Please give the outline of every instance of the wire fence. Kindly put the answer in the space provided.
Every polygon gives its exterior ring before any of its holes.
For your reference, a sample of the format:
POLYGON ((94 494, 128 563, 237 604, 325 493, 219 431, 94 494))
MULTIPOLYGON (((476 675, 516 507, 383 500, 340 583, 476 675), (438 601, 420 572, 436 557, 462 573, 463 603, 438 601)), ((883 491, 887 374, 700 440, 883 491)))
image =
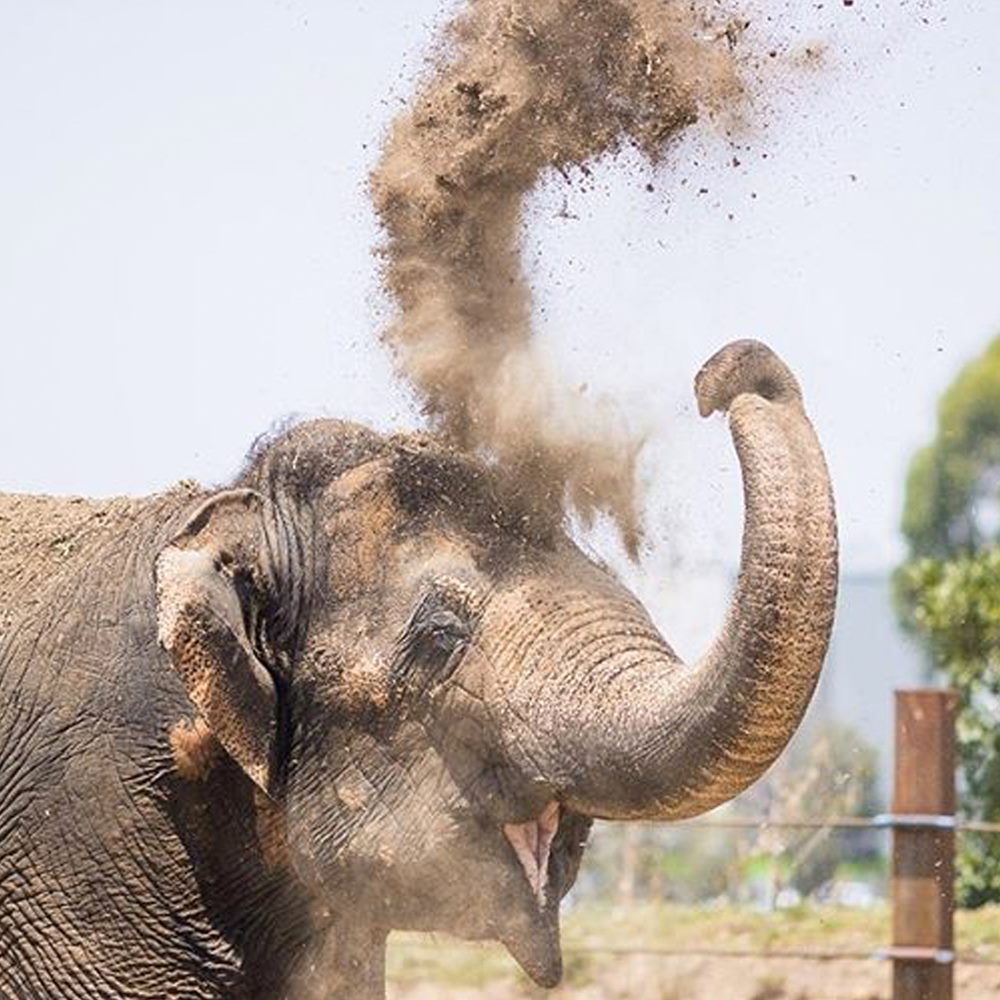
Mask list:
MULTIPOLYGON (((951 950, 889 947, 870 949, 829 949, 813 947, 769 947, 757 948, 664 946, 651 944, 626 945, 566 942, 562 949, 565 955, 588 956, 742 959, 793 959, 827 963, 841 961, 889 961, 903 957, 919 960, 1000 968, 1000 959, 967 950, 959 952, 951 950)), ((836 816, 818 819, 803 817, 702 817, 675 822, 668 828, 675 831, 690 830, 778 831, 861 830, 890 831, 901 828, 919 828, 974 835, 1000 835, 1000 822, 964 819, 946 815, 880 813, 872 816, 836 816)), ((401 946, 407 950, 432 950, 439 946, 432 940, 410 939, 401 946)), ((454 941, 451 947, 473 951, 484 946, 471 942, 454 941)), ((650 822, 636 825, 659 829, 663 825, 650 822)))
MULTIPOLYGON (((649 945, 624 946, 568 943, 561 946, 564 955, 631 957, 638 956, 673 958, 779 959, 797 959, 821 962, 850 961, 889 961, 898 956, 895 949, 885 948, 866 950, 803 948, 711 948, 665 947, 649 945)), ((950 952, 941 957, 946 961, 982 967, 1000 967, 1000 960, 980 955, 974 952, 950 952)), ((433 940, 414 938, 398 946, 411 951, 435 951, 440 945, 433 940)), ((450 945, 456 949, 474 952, 490 946, 473 942, 457 940, 450 945)), ((913 949, 914 957, 930 957, 916 954, 920 949, 913 949)))
POLYGON ((703 829, 808 830, 843 829, 848 830, 867 829, 890 830, 905 825, 953 830, 957 833, 1000 834, 1000 822, 965 820, 951 816, 911 814, 900 816, 889 812, 869 817, 836 817, 825 819, 793 818, 773 819, 768 818, 736 817, 682 820, 674 825, 679 829, 703 829))
MULTIPOLYGON (((673 829, 737 830, 771 831, 870 830, 890 831, 901 828, 920 828, 966 834, 991 836, 1000 834, 1000 822, 966 819, 949 815, 880 813, 872 816, 837 816, 819 819, 804 817, 700 817, 673 823, 673 829)), ((677 948, 653 946, 628 947, 591 945, 568 945, 563 949, 567 953, 594 955, 648 955, 670 957, 708 957, 738 959, 774 958, 803 959, 821 962, 874 960, 885 961, 900 957, 901 949, 892 947, 864 950, 801 948, 767 948, 761 949, 721 948, 677 948)), ((912 948, 910 958, 1000 968, 1000 959, 980 955, 976 953, 912 948)), ((656 827, 655 822, 641 825, 656 827)))
MULTIPOLYGON (((653 945, 597 945, 572 943, 562 945, 563 955, 606 956, 643 956, 661 958, 717 958, 740 959, 774 958, 802 959, 815 962, 866 962, 870 961, 885 962, 897 958, 896 949, 886 948, 863 950, 812 948, 666 948, 653 945)), ((971 952, 950 952, 942 956, 943 961, 1000 969, 1000 960, 971 952)), ((408 951, 434 951, 440 946, 433 940, 412 939, 398 946, 408 951)), ((451 947, 472 952, 479 951, 488 946, 469 941, 455 941, 451 947)), ((916 952, 921 949, 914 949, 914 957, 933 958, 916 952)))

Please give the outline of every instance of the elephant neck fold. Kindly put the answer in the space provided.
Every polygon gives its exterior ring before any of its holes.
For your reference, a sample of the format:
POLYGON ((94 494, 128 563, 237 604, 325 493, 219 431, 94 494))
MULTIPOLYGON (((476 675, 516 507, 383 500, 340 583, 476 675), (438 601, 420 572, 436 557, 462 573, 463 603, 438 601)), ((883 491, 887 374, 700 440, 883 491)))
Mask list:
POLYGON ((298 1000, 382 1000, 385 996, 385 965, 387 930, 367 921, 363 913, 357 914, 346 908, 331 919, 307 945, 298 961, 289 986, 288 995, 298 1000))

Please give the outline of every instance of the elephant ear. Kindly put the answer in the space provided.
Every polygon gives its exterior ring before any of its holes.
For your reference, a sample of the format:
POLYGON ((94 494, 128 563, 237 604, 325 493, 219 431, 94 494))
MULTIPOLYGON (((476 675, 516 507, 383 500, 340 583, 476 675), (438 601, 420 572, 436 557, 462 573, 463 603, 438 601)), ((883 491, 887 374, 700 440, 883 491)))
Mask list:
POLYGON ((191 700, 224 750, 262 790, 270 795, 274 778, 277 719, 277 696, 274 678, 255 651, 247 630, 256 635, 267 591, 260 555, 264 544, 260 516, 264 499, 252 490, 228 490, 215 495, 198 508, 180 533, 159 554, 156 564, 158 638, 183 682, 191 700))

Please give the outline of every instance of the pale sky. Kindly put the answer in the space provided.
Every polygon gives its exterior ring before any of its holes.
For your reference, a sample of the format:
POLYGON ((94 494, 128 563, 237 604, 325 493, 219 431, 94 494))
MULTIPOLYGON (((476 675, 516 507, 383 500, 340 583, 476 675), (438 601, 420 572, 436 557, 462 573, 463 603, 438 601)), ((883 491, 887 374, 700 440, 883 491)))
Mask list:
MULTIPOLYGON (((413 426, 417 418, 376 339, 383 314, 372 250, 378 235, 364 186, 384 128, 409 94, 436 25, 454 5, 431 0, 399 2, 70 2, 0 0, 0 490, 96 494, 150 492, 187 476, 211 483, 230 477, 253 438, 288 413, 347 415, 382 427, 413 426)), ((602 163, 590 194, 554 181, 534 198, 525 238, 546 350, 568 379, 614 395, 631 421, 656 431, 645 462, 651 544, 646 567, 736 561, 739 535, 739 486, 724 426, 694 417, 690 386, 700 362, 729 339, 753 335, 771 343, 797 371, 829 458, 840 508, 846 570, 889 569, 902 552, 897 533, 905 464, 932 431, 935 400, 960 367, 1000 331, 1000 5, 993 0, 826 3, 820 12, 758 0, 751 35, 826 46, 820 69, 800 72, 780 55, 769 85, 754 95, 739 150, 703 129, 672 152, 658 172, 638 163, 602 163)))

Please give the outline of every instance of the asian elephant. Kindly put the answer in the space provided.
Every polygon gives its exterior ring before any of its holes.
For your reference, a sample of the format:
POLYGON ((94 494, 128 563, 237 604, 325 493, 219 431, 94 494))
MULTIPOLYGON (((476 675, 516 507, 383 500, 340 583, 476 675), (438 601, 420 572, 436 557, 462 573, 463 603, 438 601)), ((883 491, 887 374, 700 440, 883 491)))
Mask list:
MULTIPOLYGON (((425 436, 382 436, 356 425, 324 420, 304 423, 255 448, 235 483, 216 492, 187 484, 147 499, 77 503, 73 522, 36 563, 0 566, 9 592, 0 625, 0 995, 61 998, 382 997, 384 949, 391 928, 438 929, 468 937, 499 939, 538 984, 552 985, 561 977, 558 905, 575 878, 592 818, 677 820, 735 797, 769 767, 795 731, 817 681, 831 628, 838 577, 835 513, 824 459, 791 371, 763 344, 741 340, 716 353, 695 380, 699 411, 726 411, 744 477, 746 515, 741 569, 728 615, 714 644, 693 667, 680 662, 636 599, 570 541, 559 515, 532 502, 504 471, 425 436)), ((22 527, 10 510, 43 525, 57 501, 6 497, 0 527, 12 539, 22 527)))

